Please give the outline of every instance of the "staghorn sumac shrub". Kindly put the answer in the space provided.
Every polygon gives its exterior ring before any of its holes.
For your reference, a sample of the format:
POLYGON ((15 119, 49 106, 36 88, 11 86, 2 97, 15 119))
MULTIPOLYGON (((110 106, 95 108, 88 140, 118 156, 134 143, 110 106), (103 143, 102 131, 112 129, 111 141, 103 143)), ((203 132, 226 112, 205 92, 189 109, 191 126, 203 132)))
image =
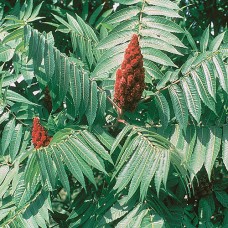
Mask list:
POLYGON ((228 221, 228 79, 227 71, 228 47, 228 34, 224 26, 220 26, 218 37, 213 37, 217 32, 215 23, 203 22, 203 27, 208 28, 201 34, 192 37, 192 31, 196 26, 189 26, 189 6, 178 5, 172 0, 118 0, 48 1, 36 0, 0 1, 0 227, 140 227, 227 227, 228 221))
POLYGON ((145 87, 144 78, 145 78, 143 64, 143 56, 142 56, 138 40, 138 35, 134 34, 131 39, 130 43, 125 51, 124 59, 121 65, 121 68, 118 69, 116 73, 115 91, 114 98, 114 102, 122 109, 128 111, 134 111, 141 97, 143 91, 145 87))

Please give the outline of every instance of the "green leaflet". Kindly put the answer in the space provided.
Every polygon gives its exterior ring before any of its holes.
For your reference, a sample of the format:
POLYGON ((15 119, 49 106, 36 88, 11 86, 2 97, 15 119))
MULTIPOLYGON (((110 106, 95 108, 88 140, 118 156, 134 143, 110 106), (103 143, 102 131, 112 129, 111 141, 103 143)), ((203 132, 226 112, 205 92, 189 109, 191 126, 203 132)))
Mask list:
POLYGON ((215 102, 214 100, 209 93, 207 86, 206 80, 202 72, 201 71, 197 71, 197 72, 192 70, 191 73, 192 78, 201 100, 202 100, 205 105, 206 105, 216 114, 215 106, 215 102))
MULTIPOLYGON (((143 145, 143 140, 141 139, 136 147, 134 152, 130 159, 128 161, 126 165, 126 166, 123 167, 119 174, 118 174, 116 183, 114 187, 114 189, 118 189, 118 192, 122 191, 128 184, 131 180, 136 171, 137 170, 138 170, 139 165, 142 164, 141 162, 143 158, 142 154, 145 149, 145 147, 147 146, 143 145)), ((135 190, 136 192, 136 189, 135 190)))
POLYGON ((108 161, 113 164, 113 162, 108 152, 104 148, 91 133, 85 130, 81 132, 81 134, 84 139, 89 146, 99 155, 104 159, 108 161))
POLYGON ((25 205, 25 204, 29 199, 34 192, 35 190, 35 188, 33 189, 26 188, 25 184, 24 175, 21 175, 19 179, 17 187, 14 193, 14 197, 16 205, 20 207, 25 205))
POLYGON ((149 151, 149 159, 146 165, 144 173, 142 175, 142 180, 140 187, 140 199, 142 200, 146 197, 148 189, 152 179, 153 178, 159 164, 159 160, 161 155, 152 148, 150 148, 149 151))
POLYGON ((65 170, 62 160, 62 157, 60 151, 56 149, 51 147, 50 149, 54 150, 52 151, 52 155, 57 171, 58 169, 57 175, 59 176, 60 180, 68 195, 69 198, 70 196, 70 187, 68 177, 65 170))
POLYGON ((210 127, 210 138, 207 145, 206 152, 205 163, 204 163, 206 170, 207 171, 209 180, 210 180, 211 176, 211 174, 213 167, 215 161, 218 155, 220 149, 221 143, 222 133, 222 129, 218 127, 210 127))
POLYGON ((202 62, 202 66, 203 72, 205 76, 206 80, 205 80, 206 82, 209 94, 213 97, 214 100, 216 100, 215 94, 216 92, 216 81, 215 76, 213 70, 212 66, 211 68, 211 62, 210 64, 207 60, 206 62, 202 62))
POLYGON ((130 130, 132 130, 132 126, 130 125, 126 125, 118 135, 112 145, 110 152, 111 155, 119 145, 121 141, 130 130))
POLYGON ((85 161, 79 156, 77 155, 79 154, 75 153, 75 148, 71 143, 67 143, 67 148, 68 146, 69 150, 77 162, 79 167, 82 172, 91 182, 92 183, 93 183, 95 187, 97 187, 96 184, 92 170, 89 164, 85 161))
POLYGON ((145 48, 149 47, 160 50, 168 52, 175 54, 182 55, 181 53, 176 50, 176 48, 170 44, 165 41, 152 37, 148 37, 140 39, 140 47, 145 48))
MULTIPOLYGON (((144 7, 144 12, 145 14, 154 16, 154 15, 170 17, 178 18, 182 18, 182 16, 181 16, 174 10, 170 8, 168 8, 161 6, 149 6, 149 5, 144 7)), ((158 2, 157 0, 156 2, 158 2)))
POLYGON ((23 37, 23 33, 24 29, 23 28, 19 28, 10 33, 6 36, 4 38, 2 42, 3 43, 8 43, 8 42, 13 40, 22 38, 23 37))
POLYGON ((131 37, 134 33, 134 31, 130 30, 122 30, 124 31, 116 32, 111 34, 107 37, 100 41, 98 45, 97 46, 98 49, 109 49, 117 45, 128 42, 131 38, 131 37))
POLYGON ((144 36, 153 37, 165 42, 174 46, 179 47, 185 48, 186 47, 179 39, 179 38, 171 33, 158 28, 145 28, 147 29, 142 29, 142 31, 141 31, 144 36))
POLYGON ((62 103, 65 97, 69 87, 70 73, 70 64, 68 58, 61 54, 59 50, 55 50, 55 60, 57 65, 56 66, 54 78, 53 76, 51 80, 51 84, 53 95, 53 110, 56 110, 62 103))
POLYGON ((183 33, 184 31, 179 25, 174 22, 163 17, 157 16, 147 16, 142 18, 142 23, 147 27, 156 28, 169 32, 179 33, 183 33))
POLYGON ((228 78, 225 66, 220 55, 216 55, 218 56, 214 56, 212 59, 216 69, 218 76, 221 86, 226 93, 228 94, 228 78))
POLYGON ((95 187, 97 190, 97 185, 93 172, 92 167, 87 163, 79 156, 75 156, 78 162, 79 166, 83 173, 95 187))
POLYGON ((5 194, 8 189, 8 187, 15 177, 17 175, 19 168, 20 167, 16 166, 8 172, 4 180, 0 186, 0 198, 2 198, 5 194))
POLYGON ((189 111, 196 121, 198 122, 200 121, 201 111, 201 102, 199 96, 192 79, 190 77, 186 77, 181 80, 182 89, 183 89, 185 97, 185 99, 187 102, 187 104, 189 111))
MULTIPOLYGON (((103 225, 108 224, 122 217, 128 213, 128 210, 124 210, 125 207, 124 206, 123 200, 118 200, 104 215, 100 221, 99 220, 98 226, 102 226, 103 225)), ((132 201, 131 201, 127 203, 127 207, 130 211, 132 209, 133 205, 132 201)))
MULTIPOLYGON (((86 53, 87 55, 86 50, 86 44, 85 40, 82 36, 78 36, 74 33, 73 35, 75 35, 75 38, 74 38, 77 44, 80 44, 78 45, 77 46, 80 53, 80 56, 82 56, 82 59, 85 63, 86 57, 86 53)), ((76 50, 73 51, 76 53, 76 50)), ((76 47, 76 44, 75 45, 76 47)))
POLYGON ((77 15, 77 19, 76 21, 74 18, 70 18, 73 20, 72 24, 73 22, 75 28, 72 29, 71 36, 72 43, 75 54, 78 55, 78 48, 80 52, 80 59, 81 57, 84 62, 86 62, 86 58, 88 61, 91 68, 92 64, 96 62, 96 57, 97 59, 99 54, 98 50, 96 54, 94 51, 94 48, 98 41, 98 39, 95 33, 92 28, 83 21, 82 18, 77 15))
POLYGON ((1 152, 1 153, 3 156, 10 143, 14 132, 15 126, 15 118, 12 119, 5 125, 2 135, 1 143, 2 145, 1 152))
POLYGON ((206 155, 206 150, 210 137, 210 132, 208 127, 201 127, 197 129, 197 139, 194 151, 189 162, 189 167, 192 172, 193 172, 191 175, 191 179, 193 179, 194 175, 196 175, 198 172, 202 167, 204 163, 206 155))
POLYGON ((32 31, 30 26, 29 25, 25 25, 24 28, 24 40, 25 46, 29 44, 30 39, 31 35, 31 31, 32 31))
POLYGON ((127 226, 131 227, 130 226, 133 222, 133 221, 135 222, 133 218, 134 218, 134 217, 140 210, 141 206, 139 203, 138 205, 134 207, 134 209, 130 211, 131 212, 126 215, 128 216, 126 216, 120 221, 118 223, 116 227, 120 228, 123 227, 129 227, 127 226))
POLYGON ((31 34, 29 42, 29 49, 28 58, 28 62, 31 58, 35 57, 36 60, 36 56, 39 39, 38 32, 37 30, 31 30, 31 34))
POLYGON ((103 92, 99 92, 98 95, 99 96, 98 99, 98 114, 97 116, 102 119, 104 119, 105 115, 106 107, 106 102, 107 96, 105 91, 101 91, 103 92))
POLYGON ((185 30, 185 34, 189 43, 194 51, 198 51, 198 49, 196 45, 195 41, 192 36, 187 30, 186 28, 185 30))
POLYGON ((223 162, 227 170, 228 170, 228 125, 224 125, 223 128, 222 144, 222 154, 223 162))
POLYGON ((0 124, 1 124, 6 120, 9 118, 9 112, 4 112, 6 113, 1 114, 0 119, 0 124))
POLYGON ((157 63, 167 66, 172 66, 177 67, 168 56, 161 51, 150 47, 145 47, 147 48, 142 48, 141 50, 144 58, 146 59, 154 62, 157 63))
POLYGON ((201 37, 200 42, 200 48, 201 52, 207 51, 206 50, 208 45, 209 37, 209 25, 205 30, 201 37))
POLYGON ((10 58, 11 60, 14 54, 14 49, 10 48, 10 46, 6 45, 2 45, 1 43, 0 48, 0 62, 5 62, 10 60, 10 58))
POLYGON ((71 16, 72 15, 67 14, 67 17, 69 24, 70 25, 72 30, 78 34, 80 34, 82 37, 83 33, 83 32, 79 24, 76 19, 71 16))
POLYGON ((0 185, 1 185, 6 176, 9 171, 9 166, 8 165, 4 165, 0 167, 0 185))
POLYGON ((80 112, 74 108, 74 103, 72 98, 70 94, 68 93, 67 92, 65 103, 66 101, 67 110, 67 114, 72 117, 75 118, 78 116, 78 112, 80 112))
POLYGON ((103 9, 104 5, 102 4, 103 5, 99 5, 96 10, 92 13, 89 19, 89 23, 90 25, 94 25, 95 21, 96 23, 97 18, 103 9))
MULTIPOLYGON (((30 85, 32 81, 32 80, 34 77, 34 69, 36 66, 36 70, 38 66, 31 60, 27 62, 28 61, 25 61, 21 62, 24 64, 21 67, 21 73, 22 73, 24 78, 27 83, 28 84, 30 85)), ((42 77, 42 76, 46 74, 44 74, 41 73, 41 74, 38 75, 42 77)), ((42 83, 41 79, 40 81, 39 78, 39 76, 38 79, 40 82, 41 80, 41 85, 42 83)), ((44 79, 45 81, 45 78, 44 79)))
POLYGON ((88 75, 86 72, 82 72, 81 77, 82 93, 82 102, 81 102, 79 111, 81 116, 84 114, 88 106, 90 93, 90 83, 88 75))
POLYGON ((122 148, 120 153, 116 162, 116 170, 113 174, 112 180, 116 175, 121 169, 128 160, 130 157, 134 152, 140 142, 140 136, 134 137, 133 139, 133 136, 136 132, 133 131, 133 134, 132 132, 128 135, 127 139, 124 144, 122 148))
POLYGON ((189 73, 190 69, 191 71, 192 64, 195 60, 197 57, 195 56, 193 57, 189 57, 187 61, 182 65, 181 69, 181 73, 184 75, 188 73, 189 73))
POLYGON ((163 73, 160 70, 152 61, 146 59, 145 58, 143 63, 144 65, 145 73, 149 75, 149 77, 151 77, 155 79, 160 79, 164 77, 163 73))
POLYGON ((116 0, 114 1, 122 4, 125 5, 130 5, 135 4, 143 1, 141 0, 116 0))
POLYGON ((157 106, 159 112, 159 116, 161 120, 162 125, 165 129, 167 127, 170 119, 170 111, 168 103, 165 97, 160 93, 158 93, 155 97, 156 106, 157 106))
POLYGON ((183 146, 184 155, 185 159, 187 162, 188 163, 190 159, 194 149, 196 138, 196 128, 193 126, 189 126, 186 131, 186 135, 184 139, 184 148, 183 146))
POLYGON ((96 66, 91 76, 91 77, 96 78, 94 77, 103 78, 107 78, 108 77, 110 72, 118 67, 120 67, 119 66, 123 60, 124 55, 124 51, 127 46, 127 44, 122 44, 124 45, 119 45, 110 49, 107 51, 102 55, 100 60, 96 66))
POLYGON ((106 148, 110 150, 114 141, 114 138, 101 127, 102 126, 97 125, 93 127, 92 130, 93 133, 98 139, 106 148))
MULTIPOLYGON (((50 223, 49 222, 48 210, 52 210, 51 209, 48 197, 49 197, 49 193, 44 190, 40 191, 38 191, 38 193, 33 196, 30 197, 28 201, 26 206, 24 207, 22 212, 23 212, 21 217, 18 217, 21 219, 19 225, 20 223, 23 227, 27 227, 27 226, 31 227, 36 227, 40 226, 42 227, 46 227, 46 222, 50 223)), ((12 226, 12 224, 10 223, 14 221, 9 221, 9 222, 12 226)))
POLYGON ((55 49, 54 52, 55 69, 55 73, 54 74, 52 78, 51 76, 50 83, 50 93, 52 100, 52 109, 55 110, 61 105, 60 101, 58 100, 59 96, 59 88, 61 87, 60 83, 61 73, 61 54, 59 50, 55 49))
POLYGON ((9 148, 9 152, 11 159, 11 161, 13 161, 19 151, 20 146, 22 137, 22 128, 23 130, 22 124, 17 124, 14 130, 11 141, 10 142, 9 148))
POLYGON ((136 17, 132 17, 131 19, 124 21, 123 21, 120 23, 115 27, 111 30, 110 34, 117 32, 129 30, 134 30, 138 24, 139 23, 137 15, 136 17))
MULTIPOLYGON (((32 153, 28 160, 25 170, 25 183, 26 187, 27 187, 31 189, 35 183, 36 186, 37 182, 37 177, 39 174, 39 179, 41 179, 43 182, 43 174, 40 170, 39 165, 40 167, 40 162, 38 165, 38 160, 36 159, 38 155, 36 153, 32 153), (40 178, 40 173, 41 173, 41 177, 40 178)), ((31 153, 33 151, 32 149, 31 153)))
POLYGON ((16 79, 17 81, 18 79, 20 76, 21 75, 11 74, 6 74, 4 77, 4 79, 2 83, 2 87, 4 87, 8 86, 12 83, 15 83, 16 79))
POLYGON ((188 110, 186 105, 184 96, 182 91, 178 85, 175 84, 170 87, 169 88, 169 92, 173 106, 174 112, 177 119, 182 129, 186 129, 188 122, 188 110))
MULTIPOLYGON (((42 154, 43 150, 43 147, 40 151, 39 149, 38 153, 37 153, 33 154, 35 155, 33 159, 32 159, 30 164, 37 162, 36 163, 38 164, 39 168, 39 170, 41 178, 41 182, 44 187, 47 182, 48 190, 52 191, 53 189, 51 185, 50 184, 49 177, 47 171, 46 165, 44 159, 43 152, 42 154), (41 153, 39 153, 40 152, 41 150, 41 153), (37 161, 32 161, 35 160, 37 161)), ((30 180, 26 182, 29 183, 27 184, 31 184, 31 180, 30 180)), ((33 178, 31 175, 30 178, 33 178)))
POLYGON ((40 3, 40 4, 35 7, 31 15, 28 19, 28 23, 29 22, 40 19, 43 17, 37 17, 38 13, 39 13, 40 9, 42 6, 43 2, 40 3))
POLYGON ((45 148, 43 148, 42 152, 41 152, 43 156, 46 167, 48 179, 52 187, 52 189, 55 189, 56 177, 56 169, 53 162, 50 151, 49 151, 45 148))
POLYGON ((211 42, 209 46, 209 50, 213 52, 218 50, 223 40, 225 33, 220 33, 222 34, 217 35, 211 42))
POLYGON ((179 9, 178 5, 175 3, 169 0, 158 0, 160 1, 154 0, 146 0, 146 1, 150 6, 150 4, 153 5, 165 7, 171 9, 179 9))
POLYGON ((77 15, 76 14, 78 23, 79 24, 84 34, 89 40, 94 42, 97 43, 98 41, 98 39, 93 29, 87 24, 82 20, 82 18, 77 15))
POLYGON ((25 5, 26 3, 26 8, 25 13, 23 17, 24 20, 26 20, 31 16, 33 5, 33 0, 28 0, 28 4, 26 1, 25 5))
POLYGON ((52 14, 56 20, 57 20, 62 24, 68 28, 69 30, 73 30, 73 26, 72 26, 69 24, 64 20, 60 17, 56 15, 52 14))
MULTIPOLYGON (((23 103, 36 106, 40 106, 39 105, 29 101, 29 100, 24 97, 18 93, 17 93, 12 90, 7 89, 6 94, 6 99, 12 101, 16 102, 23 103)), ((3 89, 2 91, 4 94, 5 90, 5 89, 3 89)))
POLYGON ((67 144, 61 143, 63 144, 57 144, 59 145, 55 148, 61 152, 63 159, 69 170, 73 175, 81 184, 84 189, 86 189, 84 177, 82 172, 80 168, 79 167, 78 163, 75 159, 71 152, 72 149, 67 144))
POLYGON ((125 8, 120 10, 116 12, 110 16, 105 20, 105 23, 112 24, 118 23, 123 21, 128 20, 140 13, 140 8, 136 6, 132 6, 132 7, 125 8))
POLYGON ((55 69, 54 52, 54 50, 52 45, 48 43, 47 39, 45 42, 44 57, 44 66, 47 77, 47 83, 52 76, 53 76, 55 69))
POLYGON ((45 41, 45 37, 44 35, 40 35, 39 40, 37 51, 36 55, 37 57, 33 60, 35 60, 34 63, 34 67, 38 67, 37 68, 40 66, 44 56, 45 41))
POLYGON ((143 178, 143 173, 145 172, 145 168, 146 168, 148 162, 151 155, 149 148, 149 145, 146 145, 141 153, 140 153, 142 158, 141 163, 141 164, 136 171, 133 176, 129 187, 128 195, 128 199, 130 199, 134 194, 140 185, 140 183, 144 181, 143 178))
POLYGON ((71 64, 71 67, 70 72, 71 70, 70 83, 69 81, 70 85, 69 88, 71 96, 73 100, 74 105, 75 113, 78 113, 81 102, 81 79, 80 73, 79 71, 75 65, 71 64))
POLYGON ((170 71, 166 72, 166 73, 162 79, 158 81, 160 82, 157 83, 156 89, 159 90, 160 90, 165 87, 168 82, 173 82, 175 81, 177 76, 179 72, 178 68, 176 71, 170 71))
POLYGON ((96 117, 96 114, 98 106, 97 88, 97 83, 94 81, 93 80, 90 84, 90 92, 88 105, 86 110, 86 114, 85 112, 88 122, 88 123, 90 127, 93 123, 96 117))
POLYGON ((159 192, 161 187, 162 180, 164 182, 164 186, 166 184, 167 174, 168 174, 167 169, 169 170, 169 163, 167 166, 166 162, 167 158, 166 157, 167 154, 166 151, 160 151, 157 153, 161 153, 158 166, 156 171, 154 179, 155 187, 157 192, 157 196, 159 196, 159 192), (163 177, 164 175, 165 179, 163 179, 163 177))
POLYGON ((195 68, 196 66, 196 69, 199 65, 203 64, 201 63, 203 62, 209 58, 211 58, 211 52, 207 51, 206 51, 202 53, 196 53, 194 56, 194 60, 192 64, 191 68, 195 68))
MULTIPOLYGON (((58 88, 59 101, 61 104, 64 99, 68 90, 69 86, 70 76, 69 78, 70 72, 70 63, 67 57, 66 57, 62 55, 61 54, 60 59, 61 69, 58 82, 59 83, 58 88), (63 85, 65 86, 62 86, 63 85)), ((57 62, 59 62, 58 60, 57 62)))
POLYGON ((77 139, 75 138, 69 138, 69 142, 75 149, 75 153, 76 153, 83 159, 92 166, 97 169, 105 173, 106 175, 106 172, 103 166, 103 165, 98 159, 91 149, 87 147, 77 139))
POLYGON ((92 65, 94 60, 93 57, 92 47, 93 49, 91 41, 88 41, 87 44, 87 58, 89 62, 90 68, 92 65))
MULTIPOLYGON (((171 126, 171 133, 169 141, 170 139, 170 141, 181 154, 182 154, 183 148, 184 148, 184 144, 185 140, 182 128, 177 124, 173 125, 175 126, 171 126)), ((189 127, 187 127, 186 130, 186 134, 187 136, 187 131, 189 127)))

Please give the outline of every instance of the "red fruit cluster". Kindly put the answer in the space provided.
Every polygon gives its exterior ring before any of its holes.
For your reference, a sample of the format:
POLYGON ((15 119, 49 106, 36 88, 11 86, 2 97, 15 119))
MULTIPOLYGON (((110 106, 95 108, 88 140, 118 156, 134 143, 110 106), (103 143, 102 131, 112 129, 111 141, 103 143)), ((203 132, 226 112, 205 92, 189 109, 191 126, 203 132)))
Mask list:
POLYGON ((33 120, 32 138, 32 141, 35 148, 38 149, 41 147, 43 147, 48 146, 52 138, 51 137, 47 135, 47 131, 44 128, 40 123, 40 121, 38 117, 35 117, 33 120))
POLYGON ((145 87, 144 79, 145 77, 143 65, 143 56, 142 56, 138 40, 138 35, 134 34, 125 52, 124 59, 121 65, 121 68, 117 70, 116 75, 116 80, 114 90, 114 101, 121 109, 129 111, 134 111, 138 103, 141 98, 142 93, 145 87))

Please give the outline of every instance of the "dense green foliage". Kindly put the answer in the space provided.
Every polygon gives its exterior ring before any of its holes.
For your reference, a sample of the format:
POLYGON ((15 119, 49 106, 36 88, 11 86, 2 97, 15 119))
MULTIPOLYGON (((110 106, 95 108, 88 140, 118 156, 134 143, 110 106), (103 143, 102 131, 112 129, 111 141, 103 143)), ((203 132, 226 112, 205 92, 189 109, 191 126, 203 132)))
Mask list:
MULTIPOLYGON (((182 9, 177 5, 185 1, 155 0, 127 0, 105 1, 95 1, 49 0, 44 2, 29 0, 27 1, 1 1, 0 6, 0 149, 0 227, 179 227, 228 227, 228 64, 228 36, 223 23, 218 29, 214 19, 203 20, 199 30, 192 31, 191 20, 195 17, 190 5, 182 9), (139 34, 145 72, 146 87, 136 110, 121 115, 117 106, 113 101, 113 89, 116 71, 123 60, 124 52, 133 34, 139 34), (31 140, 33 118, 38 116, 52 138, 49 146, 34 150, 31 140), (119 4, 115 11, 112 7, 114 2, 119 4)), ((224 18, 216 18, 220 23, 224 18)), ((204 1, 193 1, 200 4, 204 1)))

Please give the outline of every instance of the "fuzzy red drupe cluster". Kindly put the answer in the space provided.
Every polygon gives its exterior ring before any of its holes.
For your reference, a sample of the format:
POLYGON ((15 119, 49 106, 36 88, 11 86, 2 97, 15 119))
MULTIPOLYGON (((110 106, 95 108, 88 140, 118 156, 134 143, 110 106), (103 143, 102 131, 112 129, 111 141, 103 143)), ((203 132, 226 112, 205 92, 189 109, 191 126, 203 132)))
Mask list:
POLYGON ((143 65, 143 56, 142 56, 138 40, 138 35, 134 34, 131 39, 130 43, 125 51, 124 59, 121 65, 121 68, 117 70, 116 74, 116 78, 114 92, 114 102, 122 109, 128 111, 134 111, 140 99, 145 86, 144 80, 145 76, 143 65))
POLYGON ((33 120, 32 138, 32 142, 35 148, 38 149, 41 147, 43 147, 48 146, 52 138, 53 137, 51 137, 47 135, 47 131, 44 128, 40 123, 40 121, 38 117, 35 117, 33 120))

